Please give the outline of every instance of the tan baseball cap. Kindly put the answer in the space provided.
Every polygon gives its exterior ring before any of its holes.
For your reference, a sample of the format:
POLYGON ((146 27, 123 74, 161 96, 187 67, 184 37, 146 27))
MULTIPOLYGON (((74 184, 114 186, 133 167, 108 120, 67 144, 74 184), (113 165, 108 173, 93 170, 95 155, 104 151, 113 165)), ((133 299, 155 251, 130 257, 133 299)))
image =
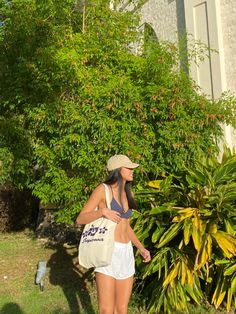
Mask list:
POLYGON ((111 171, 118 168, 125 167, 125 168, 129 168, 133 169, 138 167, 140 165, 136 163, 134 163, 125 155, 114 155, 108 160, 107 165, 107 170, 110 171, 111 171))

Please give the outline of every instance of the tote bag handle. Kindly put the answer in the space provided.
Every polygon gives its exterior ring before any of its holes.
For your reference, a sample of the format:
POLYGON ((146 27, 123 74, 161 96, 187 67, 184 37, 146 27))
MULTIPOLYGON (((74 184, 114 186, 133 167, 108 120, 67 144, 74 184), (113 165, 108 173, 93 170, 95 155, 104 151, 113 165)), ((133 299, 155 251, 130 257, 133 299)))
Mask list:
POLYGON ((109 187, 105 184, 103 182, 103 184, 105 188, 105 195, 107 208, 111 209, 110 204, 111 200, 110 199, 110 194, 109 187))

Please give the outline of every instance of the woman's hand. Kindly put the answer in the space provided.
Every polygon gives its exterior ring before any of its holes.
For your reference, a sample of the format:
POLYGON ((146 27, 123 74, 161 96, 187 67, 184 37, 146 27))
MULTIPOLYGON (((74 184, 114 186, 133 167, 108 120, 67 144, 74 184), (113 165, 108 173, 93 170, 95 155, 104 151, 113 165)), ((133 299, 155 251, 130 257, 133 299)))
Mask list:
POLYGON ((147 263, 148 262, 151 260, 151 256, 149 251, 147 249, 143 248, 139 250, 141 255, 143 258, 143 262, 147 263))
POLYGON ((102 210, 101 208, 103 217, 107 218, 107 219, 111 220, 116 223, 118 224, 121 220, 120 213, 117 212, 113 210, 107 208, 103 208, 102 210))

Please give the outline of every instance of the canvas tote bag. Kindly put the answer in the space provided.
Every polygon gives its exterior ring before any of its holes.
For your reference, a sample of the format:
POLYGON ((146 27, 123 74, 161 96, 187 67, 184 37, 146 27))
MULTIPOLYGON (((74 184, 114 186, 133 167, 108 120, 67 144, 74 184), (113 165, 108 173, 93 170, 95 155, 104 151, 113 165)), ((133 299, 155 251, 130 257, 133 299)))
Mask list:
MULTIPOLYGON (((79 264, 85 268, 100 267, 110 265, 114 246, 114 234, 116 223, 104 217, 102 217, 88 224, 86 224, 82 233, 79 246, 79 250, 78 254, 79 264)), ((109 189, 107 185, 103 184, 105 188, 106 202, 107 208, 111 209, 110 206, 110 194, 109 189)))

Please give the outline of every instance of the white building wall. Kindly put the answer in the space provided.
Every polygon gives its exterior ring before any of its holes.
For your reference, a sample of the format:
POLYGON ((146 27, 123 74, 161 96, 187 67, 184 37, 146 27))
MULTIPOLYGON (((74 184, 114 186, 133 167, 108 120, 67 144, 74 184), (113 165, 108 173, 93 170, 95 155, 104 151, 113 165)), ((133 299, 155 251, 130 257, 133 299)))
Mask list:
MULTIPOLYGON (((141 19, 142 23, 149 23, 155 32, 159 40, 166 40, 177 43, 178 37, 186 31, 193 34, 196 39, 207 39, 206 42, 212 48, 218 49, 220 55, 212 54, 210 59, 205 61, 199 69, 193 69, 191 74, 198 84, 203 87, 203 91, 211 97, 216 98, 220 96, 221 92, 227 90, 236 95, 236 4, 236 0, 149 0, 143 6, 141 12, 141 19), (198 12, 203 6, 207 6, 205 13, 209 29, 209 34, 204 29, 204 23, 201 22, 203 15, 199 13, 199 24, 196 29, 196 22, 192 23, 198 12), (200 75, 202 71, 202 80, 209 76, 209 84, 201 82, 200 75), (190 11, 195 7, 194 11, 190 11), (205 34, 208 37, 204 38, 205 34), (206 75, 206 70, 209 73, 206 75)), ((226 141, 230 147, 236 146, 236 133, 232 128, 224 126, 225 137, 226 141)))
POLYGON ((224 53, 222 35, 222 31, 220 11, 219 0, 185 0, 186 31, 192 35, 194 40, 201 42, 211 49, 217 50, 217 52, 205 50, 206 55, 204 61, 200 61, 198 65, 191 61, 190 73, 193 78, 202 89, 203 92, 209 97, 216 100, 226 88, 226 84, 224 62, 224 53))

